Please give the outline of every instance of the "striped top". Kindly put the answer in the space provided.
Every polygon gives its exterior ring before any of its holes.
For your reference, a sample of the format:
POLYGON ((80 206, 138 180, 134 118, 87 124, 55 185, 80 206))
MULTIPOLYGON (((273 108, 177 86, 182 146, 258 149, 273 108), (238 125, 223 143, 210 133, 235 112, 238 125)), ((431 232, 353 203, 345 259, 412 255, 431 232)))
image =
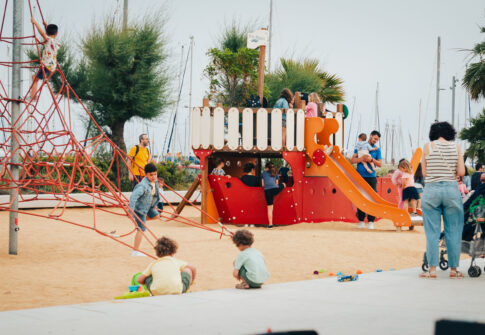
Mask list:
POLYGON ((425 157, 426 163, 426 183, 445 181, 456 181, 456 174, 458 158, 457 145, 451 142, 434 141, 429 147, 430 151, 429 155, 425 157))

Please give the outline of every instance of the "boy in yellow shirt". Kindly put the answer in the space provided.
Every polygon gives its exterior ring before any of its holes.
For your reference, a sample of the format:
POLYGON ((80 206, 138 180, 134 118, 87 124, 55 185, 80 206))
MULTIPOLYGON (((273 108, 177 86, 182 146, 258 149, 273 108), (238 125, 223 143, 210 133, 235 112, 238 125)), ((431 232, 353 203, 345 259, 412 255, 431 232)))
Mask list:
POLYGON ((161 237, 156 243, 155 250, 159 259, 152 262, 142 273, 137 279, 140 284, 145 284, 152 295, 161 295, 186 293, 188 289, 195 279, 196 272, 196 268, 184 261, 176 259, 174 256, 177 250, 178 246, 176 242, 166 237, 161 237))
POLYGON ((129 170, 129 180, 132 182, 133 188, 142 180, 145 175, 144 169, 147 164, 151 161, 151 155, 149 149, 148 150, 149 140, 147 134, 141 134, 139 137, 139 145, 136 145, 131 148, 128 154, 133 160, 131 164, 131 168, 129 170))

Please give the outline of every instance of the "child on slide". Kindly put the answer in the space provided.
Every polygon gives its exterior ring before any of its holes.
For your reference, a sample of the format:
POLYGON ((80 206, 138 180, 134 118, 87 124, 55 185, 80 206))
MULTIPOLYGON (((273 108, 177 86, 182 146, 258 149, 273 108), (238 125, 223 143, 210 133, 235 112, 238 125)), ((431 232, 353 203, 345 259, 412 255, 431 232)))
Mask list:
MULTIPOLYGON (((357 143, 355 147, 355 151, 357 151, 358 157, 359 158, 363 157, 364 156, 370 156, 370 151, 378 150, 378 147, 372 147, 367 141, 367 137, 365 133, 361 133, 358 137, 359 141, 357 143)), ((373 163, 362 162, 363 165, 367 172, 372 173, 376 168, 375 164, 373 163)))
POLYGON ((152 295, 158 295, 179 294, 186 293, 193 282, 196 274, 196 268, 184 261, 179 260, 174 257, 177 251, 178 246, 176 242, 167 237, 162 237, 158 239, 154 249, 159 259, 152 262, 142 273, 137 280, 139 284, 145 285, 152 295))
POLYGON ((260 288, 269 277, 264 257, 259 250, 251 247, 254 241, 253 234, 247 230, 243 229, 238 231, 233 235, 232 239, 237 248, 241 251, 238 255, 234 263, 234 267, 233 276, 240 281, 235 287, 239 289, 260 288))

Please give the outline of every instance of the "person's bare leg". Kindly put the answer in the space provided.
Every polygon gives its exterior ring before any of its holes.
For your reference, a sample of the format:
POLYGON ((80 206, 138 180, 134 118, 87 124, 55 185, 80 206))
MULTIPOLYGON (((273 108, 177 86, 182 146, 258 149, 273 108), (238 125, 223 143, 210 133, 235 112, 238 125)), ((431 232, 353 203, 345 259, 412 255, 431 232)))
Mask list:
POLYGON ((362 163, 364 167, 368 173, 373 173, 373 171, 370 167, 369 169, 369 166, 367 162, 364 162, 362 163))
POLYGON ((286 127, 282 127, 282 146, 283 148, 286 147, 286 127))
POLYGON ((273 205, 269 205, 267 206, 268 210, 268 217, 269 227, 272 227, 273 225, 272 215, 273 213, 273 205))
POLYGON ((407 213, 408 211, 409 206, 409 202, 408 200, 404 200, 403 203, 403 208, 407 213))
POLYGON ((411 199, 410 201, 411 205, 412 213, 416 213, 417 202, 416 199, 411 199))
POLYGON ((139 250, 140 245, 142 240, 143 234, 140 229, 137 229, 137 231, 135 235, 134 244, 134 248, 135 250, 139 250))

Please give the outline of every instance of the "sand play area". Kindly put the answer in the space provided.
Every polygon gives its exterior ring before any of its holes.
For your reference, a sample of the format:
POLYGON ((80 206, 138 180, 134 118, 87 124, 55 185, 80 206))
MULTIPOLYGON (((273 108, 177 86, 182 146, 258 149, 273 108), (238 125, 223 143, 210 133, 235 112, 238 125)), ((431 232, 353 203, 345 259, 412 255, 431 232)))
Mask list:
MULTIPOLYGON (((3 225, 0 235, 0 267, 4 283, 0 291, 0 311, 110 300, 126 292, 133 274, 143 270, 152 259, 147 257, 131 257, 129 248, 91 230, 52 220, 26 215, 19 215, 19 243, 17 256, 8 255, 8 212, 1 212, 0 219, 3 225)), ((420 267, 425 247, 425 235, 422 227, 418 227, 413 231, 396 232, 390 221, 382 220, 376 223, 376 230, 359 230, 353 223, 335 222, 313 224, 309 223, 278 227, 271 230, 264 228, 249 228, 255 235, 255 246, 265 255, 271 277, 267 284, 327 277, 330 272, 354 273, 359 269, 364 272, 420 267), (324 268, 326 272, 316 277, 312 271, 324 268)), ((197 266, 198 274, 191 291, 209 290, 234 287, 235 281, 232 277, 232 263, 238 252, 229 237, 220 238, 216 233, 174 222, 163 222, 158 220, 149 222, 151 230, 158 236, 166 235, 179 242, 179 250, 176 256, 197 266)), ((97 222, 101 222, 105 231, 129 232, 132 227, 131 221, 98 211, 97 222)), ((92 211, 88 209, 67 209, 65 216, 77 222, 91 219, 92 211)), ((185 208, 183 216, 197 218, 199 213, 193 208, 185 208)), ((154 255, 148 242, 142 241, 142 249, 154 255)), ((124 239, 128 244, 133 244, 133 234, 124 239)), ((46 213, 50 210, 32 210, 32 213, 46 213)), ((239 227, 227 225, 233 231, 239 227)))

